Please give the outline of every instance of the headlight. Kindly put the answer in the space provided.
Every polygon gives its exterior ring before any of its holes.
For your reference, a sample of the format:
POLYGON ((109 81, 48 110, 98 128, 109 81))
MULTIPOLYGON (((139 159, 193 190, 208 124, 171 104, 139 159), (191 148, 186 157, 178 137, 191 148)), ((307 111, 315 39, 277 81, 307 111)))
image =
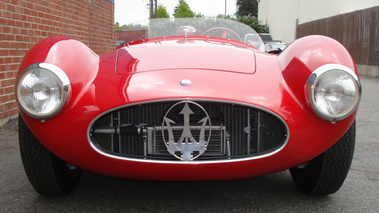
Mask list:
POLYGON ((69 78, 67 76, 61 69, 54 65, 46 63, 40 63, 32 65, 21 75, 17 85, 17 96, 20 107, 25 113, 32 117, 39 119, 51 118, 57 114, 61 110, 69 96, 71 91, 69 78))
POLYGON ((361 86, 358 77, 352 70, 345 66, 337 64, 329 64, 320 67, 313 72, 308 79, 306 85, 307 98, 314 112, 323 119, 332 121, 341 120, 349 116, 357 109, 361 95, 361 86))

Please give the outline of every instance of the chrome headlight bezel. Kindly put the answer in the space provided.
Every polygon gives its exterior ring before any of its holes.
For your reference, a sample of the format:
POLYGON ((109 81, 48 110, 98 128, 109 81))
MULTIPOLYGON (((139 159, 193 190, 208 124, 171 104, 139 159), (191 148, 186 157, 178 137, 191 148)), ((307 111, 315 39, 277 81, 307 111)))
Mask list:
POLYGON ((31 65, 22 71, 21 72, 17 80, 16 93, 19 104, 20 109, 29 116, 38 119, 46 119, 51 118, 57 115, 62 109, 71 97, 71 84, 69 79, 65 72, 61 69, 55 65, 48 63, 37 63, 31 65), (41 70, 49 72, 55 76, 60 88, 60 96, 59 103, 51 111, 44 113, 38 112, 28 107, 23 98, 21 93, 20 86, 23 82, 26 76, 37 70, 41 70))
POLYGON ((306 84, 306 98, 308 103, 315 114, 322 119, 334 122, 335 121, 342 120, 348 117, 355 112, 358 107, 361 97, 362 88, 358 76, 351 69, 343 65, 337 64, 327 64, 318 68, 314 71, 312 73, 309 77, 306 84), (316 86, 321 79, 333 71, 341 71, 348 75, 354 84, 355 90, 354 100, 352 104, 344 111, 336 114, 328 114, 321 110, 320 109, 316 102, 315 94, 316 90, 316 86))

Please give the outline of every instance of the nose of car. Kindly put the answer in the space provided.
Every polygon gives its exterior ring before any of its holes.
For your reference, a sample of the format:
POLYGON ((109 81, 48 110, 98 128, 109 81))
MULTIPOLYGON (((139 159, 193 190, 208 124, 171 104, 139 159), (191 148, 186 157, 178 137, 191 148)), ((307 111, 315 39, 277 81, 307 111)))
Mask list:
POLYGON ((194 40, 191 44, 183 43, 176 41, 164 41, 156 43, 139 44, 134 46, 127 47, 119 49, 117 59, 117 74, 128 74, 136 72, 181 69, 188 69, 211 70, 232 72, 253 74, 255 71, 255 52, 251 49, 238 47, 230 44, 214 43, 203 41, 194 40))

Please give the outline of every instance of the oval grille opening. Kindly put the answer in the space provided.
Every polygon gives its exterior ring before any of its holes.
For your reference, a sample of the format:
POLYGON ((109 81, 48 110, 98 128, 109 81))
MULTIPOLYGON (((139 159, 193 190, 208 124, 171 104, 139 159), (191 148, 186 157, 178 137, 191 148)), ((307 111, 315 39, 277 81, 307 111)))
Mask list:
POLYGON ((94 122, 89 131, 91 143, 103 152, 114 156, 137 159, 183 161, 225 160, 229 159, 248 158, 268 154, 274 152, 282 147, 286 141, 288 132, 285 125, 281 119, 265 111, 241 104, 211 101, 166 101, 135 104, 114 110, 103 115, 94 122))

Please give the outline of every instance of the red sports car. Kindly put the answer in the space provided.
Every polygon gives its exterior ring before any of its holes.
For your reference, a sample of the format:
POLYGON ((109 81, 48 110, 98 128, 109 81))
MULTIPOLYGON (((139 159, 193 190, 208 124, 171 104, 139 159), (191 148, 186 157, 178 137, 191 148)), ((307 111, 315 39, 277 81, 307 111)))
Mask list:
POLYGON ((350 167, 355 143, 355 118, 361 95, 361 86, 354 61, 343 46, 331 38, 320 36, 310 36, 299 39, 291 44, 279 55, 269 55, 264 52, 264 45, 257 33, 246 25, 228 20, 208 19, 159 19, 135 25, 146 37, 129 43, 107 54, 97 55, 81 42, 65 37, 48 38, 35 45, 25 57, 20 67, 17 84, 17 96, 20 108, 19 133, 21 156, 27 176, 36 191, 44 195, 66 194, 72 191, 79 180, 83 170, 99 174, 130 179, 186 181, 224 180, 248 178, 289 169, 294 180, 304 193, 314 195, 324 195, 336 192, 342 185, 350 167))

